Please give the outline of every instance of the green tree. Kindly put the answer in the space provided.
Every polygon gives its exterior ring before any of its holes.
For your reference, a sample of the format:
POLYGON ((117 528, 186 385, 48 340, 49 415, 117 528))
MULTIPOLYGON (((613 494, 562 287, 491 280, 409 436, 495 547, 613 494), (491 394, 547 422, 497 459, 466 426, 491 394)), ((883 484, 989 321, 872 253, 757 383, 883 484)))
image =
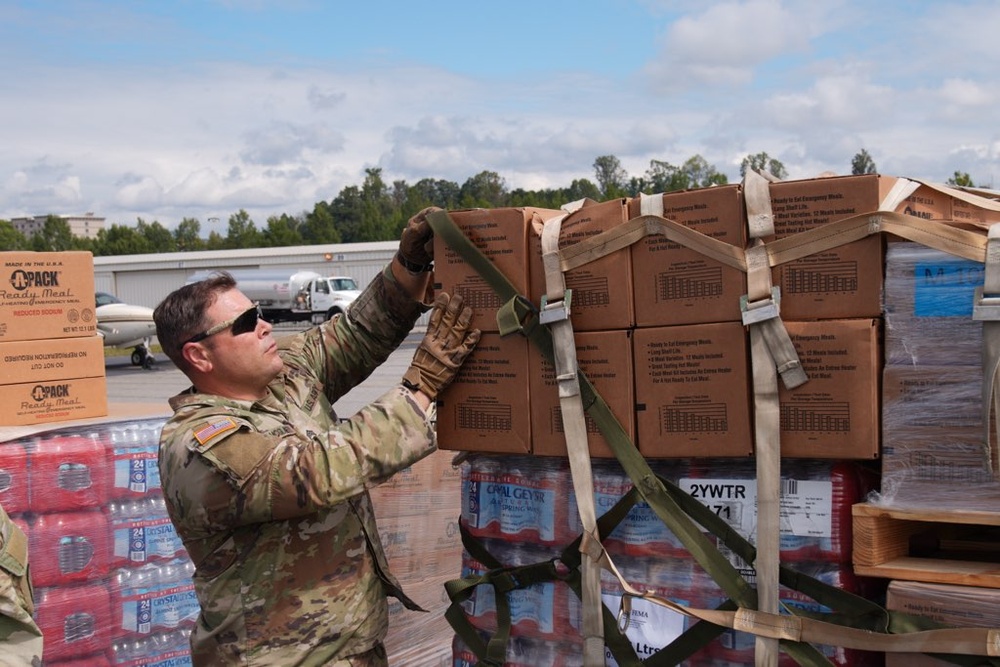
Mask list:
POLYGON ((625 196, 630 178, 615 155, 604 155, 596 158, 593 166, 597 183, 604 199, 610 199, 625 196))
POLYGON ((205 242, 205 250, 220 250, 229 248, 226 238, 222 236, 218 231, 212 230, 205 242))
POLYGON ((80 245, 75 238, 67 221, 57 215, 48 215, 41 229, 32 234, 30 240, 31 249, 35 251, 50 252, 73 250, 79 249, 80 245))
POLYGON ((564 195, 564 199, 563 203, 573 202, 581 199, 588 198, 597 201, 601 199, 601 188, 588 179, 574 179, 571 183, 569 187, 563 190, 564 195))
POLYGON ((759 172, 767 171, 779 180, 783 180, 787 178, 788 174, 784 165, 778 160, 769 156, 765 151, 744 157, 741 163, 740 170, 741 177, 745 176, 749 168, 759 172))
POLYGON ((851 174, 856 175, 873 174, 877 173, 877 167, 871 155, 864 148, 853 157, 851 164, 851 174))
POLYGON ((361 237, 361 223, 363 212, 363 201, 360 188, 356 186, 348 186, 343 188, 336 198, 330 202, 329 209, 335 229, 340 233, 341 242, 350 243, 367 240, 361 237))
POLYGON ((447 180, 424 178, 409 187, 407 195, 407 200, 413 208, 413 212, 419 211, 426 206, 434 205, 443 208, 458 208, 461 195, 461 188, 457 183, 447 180))
POLYGON ((303 244, 302 234, 299 230, 301 223, 298 219, 284 214, 278 216, 268 217, 266 229, 262 232, 264 247, 285 247, 303 244))
POLYGON ((93 249, 95 255, 109 256, 139 254, 145 254, 153 251, 150 241, 136 228, 125 225, 114 224, 99 231, 93 249))
POLYGON ((174 231, 174 238, 175 246, 178 251, 192 251, 203 250, 205 246, 205 241, 200 238, 200 222, 194 218, 183 218, 174 231))
POLYGON ((366 168, 366 176, 361 189, 362 207, 359 234, 361 241, 380 241, 398 238, 397 231, 397 222, 393 217, 393 205, 388 189, 381 175, 381 168, 366 168))
POLYGON ((13 250, 26 250, 30 249, 30 243, 28 238, 21 232, 14 227, 12 223, 6 220, 0 220, 0 250, 10 251, 13 250))
POLYGON ((227 248, 233 249, 261 247, 262 243, 261 235, 250 216, 244 209, 240 209, 238 212, 230 216, 228 222, 228 229, 225 243, 227 248))
POLYGON ((317 202, 312 211, 306 214, 305 219, 299 229, 303 244, 323 244, 340 243, 343 239, 332 212, 332 206, 324 202, 317 202))
POLYGON ((148 242, 151 249, 149 252, 173 252, 177 250, 177 246, 173 234, 160 223, 156 221, 147 224, 142 218, 138 218, 136 229, 138 233, 145 237, 148 242))
POLYGON ((483 171, 466 180, 460 188, 459 201, 460 206, 470 208, 478 207, 485 208, 495 208, 502 207, 507 205, 508 190, 505 181, 497 172, 489 171, 483 171))
POLYGON ((961 187, 976 187, 970 175, 966 172, 961 172, 956 170, 953 177, 949 178, 946 183, 950 185, 961 187))

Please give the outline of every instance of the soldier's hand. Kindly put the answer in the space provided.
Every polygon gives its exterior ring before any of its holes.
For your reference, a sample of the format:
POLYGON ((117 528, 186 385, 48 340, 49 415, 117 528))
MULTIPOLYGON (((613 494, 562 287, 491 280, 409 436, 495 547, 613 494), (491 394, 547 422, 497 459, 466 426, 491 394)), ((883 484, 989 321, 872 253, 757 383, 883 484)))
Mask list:
POLYGON ((468 327, 473 311, 464 305, 461 296, 439 292, 436 297, 425 336, 415 352, 412 363, 403 377, 403 384, 411 389, 423 391, 433 401, 454 378, 463 362, 479 341, 481 330, 468 327))
POLYGON ((426 218, 428 214, 442 209, 432 206, 422 210, 410 219, 403 231, 401 236, 398 254, 401 264, 412 273, 418 273, 430 269, 434 258, 433 253, 433 232, 426 218))

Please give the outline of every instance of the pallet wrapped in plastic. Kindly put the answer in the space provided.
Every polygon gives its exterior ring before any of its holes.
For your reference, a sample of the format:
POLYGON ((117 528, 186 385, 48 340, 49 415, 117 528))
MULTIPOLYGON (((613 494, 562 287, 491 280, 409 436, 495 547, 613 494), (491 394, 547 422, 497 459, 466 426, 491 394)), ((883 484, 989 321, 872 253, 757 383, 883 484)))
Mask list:
POLYGON ((973 511, 1000 511, 1000 485, 996 444, 991 445, 984 422, 983 400, 982 323, 972 317, 976 288, 983 286, 983 265, 914 243, 889 243, 886 266, 885 315, 885 340, 886 360, 882 390, 882 480, 880 493, 871 499, 878 504, 898 508, 973 511))
POLYGON ((391 570, 409 596, 430 613, 411 612, 392 597, 389 601, 389 629, 385 642, 389 663, 419 667, 443 667, 451 665, 451 647, 453 632, 444 615, 449 603, 444 586, 461 569, 462 547, 458 527, 461 487, 460 471, 451 464, 455 452, 438 451, 370 491, 374 505, 381 539, 391 570))

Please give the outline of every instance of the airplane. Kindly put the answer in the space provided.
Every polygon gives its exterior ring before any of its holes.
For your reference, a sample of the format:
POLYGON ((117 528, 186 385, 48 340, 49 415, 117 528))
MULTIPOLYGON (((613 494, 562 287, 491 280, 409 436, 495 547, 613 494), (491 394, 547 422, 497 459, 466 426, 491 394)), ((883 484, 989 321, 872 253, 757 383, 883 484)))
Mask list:
POLYGON ((104 347, 126 348, 135 346, 130 359, 132 364, 151 370, 156 360, 149 347, 150 341, 155 334, 155 326, 152 308, 127 304, 111 294, 104 292, 95 292, 96 306, 97 330, 104 340, 104 347))

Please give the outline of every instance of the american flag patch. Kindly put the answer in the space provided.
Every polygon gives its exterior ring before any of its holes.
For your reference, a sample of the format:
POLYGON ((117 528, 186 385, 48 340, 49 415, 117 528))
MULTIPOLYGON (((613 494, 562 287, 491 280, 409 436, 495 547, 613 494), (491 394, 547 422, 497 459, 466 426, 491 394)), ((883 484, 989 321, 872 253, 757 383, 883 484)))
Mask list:
POLYGON ((229 417, 208 423, 194 432, 194 437, 201 445, 205 445, 209 441, 222 434, 238 428, 237 423, 229 417))

